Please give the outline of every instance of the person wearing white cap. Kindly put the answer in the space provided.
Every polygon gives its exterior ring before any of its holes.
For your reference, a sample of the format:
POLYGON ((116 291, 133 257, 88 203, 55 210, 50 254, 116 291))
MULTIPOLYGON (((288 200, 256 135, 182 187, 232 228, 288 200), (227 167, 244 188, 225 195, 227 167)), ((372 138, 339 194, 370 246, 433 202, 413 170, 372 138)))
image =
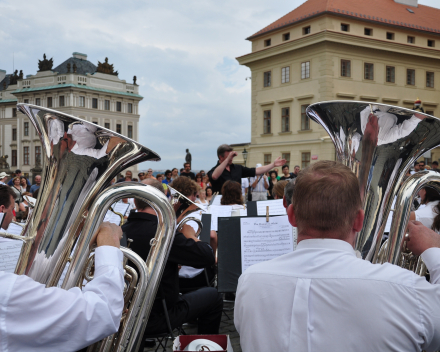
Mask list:
POLYGON ((1 172, 0 175, 0 185, 6 185, 7 177, 11 176, 5 173, 6 172, 1 172))
MULTIPOLYGON (((261 175, 253 177, 250 178, 250 183, 252 191, 252 201, 268 200, 267 199, 267 190, 269 187, 268 178, 265 174, 261 174, 261 175)), ((263 165, 259 164, 256 164, 256 168, 259 168, 263 165)))

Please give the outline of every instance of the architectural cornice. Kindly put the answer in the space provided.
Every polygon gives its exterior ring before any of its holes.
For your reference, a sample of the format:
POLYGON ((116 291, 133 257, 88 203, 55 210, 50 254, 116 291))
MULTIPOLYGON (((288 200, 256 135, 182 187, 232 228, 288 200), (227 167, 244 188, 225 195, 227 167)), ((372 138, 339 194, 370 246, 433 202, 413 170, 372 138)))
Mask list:
POLYGON ((361 47, 373 50, 379 50, 396 53, 436 59, 440 59, 440 52, 436 49, 415 47, 409 44, 391 42, 389 41, 368 38, 347 33, 343 33, 329 30, 325 30, 294 40, 261 50, 236 58, 241 65, 248 65, 257 61, 278 55, 284 54, 292 51, 301 49, 315 44, 327 42, 344 45, 348 45, 357 47, 361 47))

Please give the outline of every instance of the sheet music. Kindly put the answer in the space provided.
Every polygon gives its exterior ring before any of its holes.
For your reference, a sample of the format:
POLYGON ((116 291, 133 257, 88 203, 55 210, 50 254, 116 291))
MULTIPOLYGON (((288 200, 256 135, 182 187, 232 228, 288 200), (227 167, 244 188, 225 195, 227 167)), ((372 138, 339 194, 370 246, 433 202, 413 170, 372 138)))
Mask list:
POLYGON ((212 214, 211 219, 211 230, 217 231, 218 229, 218 217, 231 217, 232 210, 233 206, 225 205, 210 205, 208 213, 212 214))
MULTIPOLYGON (((121 221, 121 220, 120 216, 116 214, 109 210, 108 210, 104 218, 104 221, 106 221, 110 222, 119 226, 121 221)), ((130 205, 131 204, 121 203, 115 203, 113 206, 114 211, 122 214, 125 216, 127 212, 130 205)))
POLYGON ((271 217, 267 223, 266 218, 240 218, 241 230, 241 246, 242 268, 242 273, 251 266, 255 264, 273 259, 277 257, 293 251, 294 247, 291 227, 287 215, 281 216, 271 217))
POLYGON ((23 229, 22 227, 11 222, 7 230, 6 231, 7 233, 15 235, 21 235, 21 233, 23 229))
POLYGON ((213 203, 212 201, 212 205, 215 205, 220 206, 221 204, 222 195, 216 195, 214 198, 213 203))
POLYGON ((22 241, 18 240, 9 239, 0 237, 0 270, 5 272, 14 273, 19 257, 23 243, 22 241))
POLYGON ((283 199, 276 199, 278 200, 257 201, 257 214, 260 216, 265 216, 266 214, 266 207, 269 206, 269 214, 270 216, 275 215, 286 215, 286 209, 283 205, 283 199))

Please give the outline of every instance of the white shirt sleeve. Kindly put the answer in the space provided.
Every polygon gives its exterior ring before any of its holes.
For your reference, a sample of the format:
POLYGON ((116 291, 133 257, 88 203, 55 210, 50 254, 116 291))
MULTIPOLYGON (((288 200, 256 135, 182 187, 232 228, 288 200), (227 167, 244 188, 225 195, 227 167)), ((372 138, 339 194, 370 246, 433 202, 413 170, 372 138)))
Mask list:
POLYGON ((76 287, 67 291, 59 288, 48 288, 24 275, 18 276, 9 274, 0 275, 0 283, 6 275, 11 275, 14 279, 9 298, 4 302, 4 294, 0 306, 0 332, 0 351, 57 351, 76 351, 114 333, 118 330, 123 307, 123 297, 124 277, 122 265, 123 255, 121 251, 115 247, 103 246, 95 249, 95 277, 82 291, 76 287))

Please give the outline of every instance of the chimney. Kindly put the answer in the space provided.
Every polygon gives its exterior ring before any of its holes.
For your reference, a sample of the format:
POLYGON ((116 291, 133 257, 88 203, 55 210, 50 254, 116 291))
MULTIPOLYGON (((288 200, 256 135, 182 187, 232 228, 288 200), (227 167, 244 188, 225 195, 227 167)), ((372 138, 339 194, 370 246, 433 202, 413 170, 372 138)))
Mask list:
POLYGON ((4 70, 0 69, 0 82, 5 78, 6 74, 6 70, 4 70))
POLYGON ((413 7, 418 7, 418 0, 393 0, 397 3, 413 7))
POLYGON ((72 54, 74 58, 77 58, 83 60, 87 60, 87 54, 79 53, 80 52, 75 52, 72 54))

